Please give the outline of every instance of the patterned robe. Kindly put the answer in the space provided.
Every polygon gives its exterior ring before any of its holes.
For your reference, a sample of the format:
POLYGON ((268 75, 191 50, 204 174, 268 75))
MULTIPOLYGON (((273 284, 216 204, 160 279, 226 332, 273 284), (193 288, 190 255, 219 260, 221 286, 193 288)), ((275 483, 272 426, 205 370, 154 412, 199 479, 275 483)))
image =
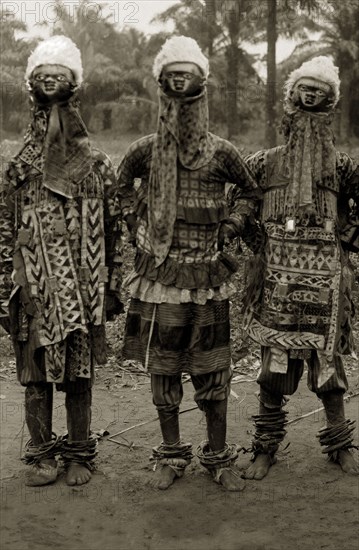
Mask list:
POLYGON ((253 263, 245 319, 245 327, 250 336, 262 345, 291 351, 291 357, 305 357, 305 350, 317 350, 325 363, 331 363, 336 354, 350 353, 353 347, 352 332, 353 306, 351 299, 351 289, 353 281, 353 272, 350 265, 348 250, 359 252, 359 174, 357 165, 344 153, 336 152, 336 176, 330 184, 324 181, 314 186, 311 211, 304 211, 296 217, 289 212, 287 195, 289 182, 285 169, 286 157, 286 146, 258 152, 246 159, 264 193, 259 216, 265 236, 263 252, 257 255, 253 263))
POLYGON ((149 236, 147 215, 148 185, 154 136, 150 135, 135 142, 129 149, 118 170, 118 195, 125 218, 130 213, 135 213, 138 221, 136 236, 137 251, 134 277, 141 276, 143 289, 147 281, 154 293, 150 301, 156 302, 167 301, 174 303, 193 301, 199 303, 215 297, 222 299, 228 298, 228 290, 224 287, 237 267, 237 262, 226 253, 218 250, 218 234, 221 223, 228 219, 229 215, 224 185, 228 182, 237 183, 240 196, 236 203, 236 211, 231 215, 246 216, 253 212, 258 195, 258 190, 251 175, 235 147, 225 140, 215 136, 216 140, 216 152, 207 166, 196 170, 189 170, 178 165, 176 204, 176 219, 171 246, 167 257, 163 264, 156 269, 149 236), (154 286, 156 282, 169 289, 162 288, 164 295, 156 299, 154 286), (134 187, 134 181, 137 178, 141 180, 140 186, 134 187), (174 297, 170 300, 170 292, 174 297))
POLYGON ((235 147, 225 140, 211 134, 215 148, 213 156, 205 165, 197 169, 187 169, 178 161, 176 182, 173 199, 176 205, 173 232, 168 253, 162 264, 156 265, 148 221, 148 189, 154 139, 151 135, 136 141, 129 149, 118 170, 118 194, 124 216, 135 214, 137 220, 136 235, 136 253, 134 270, 127 279, 132 299, 127 319, 124 351, 125 357, 140 360, 152 373, 168 375, 185 371, 197 375, 226 369, 230 364, 228 301, 234 290, 230 280, 238 265, 237 261, 225 252, 218 250, 219 232, 221 226, 229 217, 226 195, 226 183, 232 182, 238 187, 240 196, 236 203, 236 210, 231 216, 237 220, 246 219, 254 210, 259 191, 252 176, 235 147))
POLYGON ((92 148, 92 171, 82 182, 73 185, 72 198, 53 192, 42 184, 42 157, 30 141, 10 163, 5 180, 2 184, 0 206, 0 317, 10 316, 16 354, 19 380, 23 384, 42 381, 62 383, 67 379, 92 378, 93 359, 102 364, 106 361, 105 347, 105 294, 109 288, 119 296, 121 259, 119 248, 118 214, 113 198, 114 173, 109 158, 102 152, 92 148))

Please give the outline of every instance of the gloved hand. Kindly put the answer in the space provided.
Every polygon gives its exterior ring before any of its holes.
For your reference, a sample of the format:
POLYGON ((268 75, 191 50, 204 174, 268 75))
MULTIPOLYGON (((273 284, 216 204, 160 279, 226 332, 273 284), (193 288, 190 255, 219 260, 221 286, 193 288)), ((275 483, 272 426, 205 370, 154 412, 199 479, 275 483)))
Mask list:
POLYGON ((124 307, 119 297, 118 292, 109 290, 106 293, 106 321, 110 321, 114 320, 115 316, 124 313, 124 307))
POLYGON ((137 223, 137 216, 134 214, 128 214, 125 218, 126 225, 130 235, 129 236, 129 240, 128 242, 133 245, 132 246, 136 247, 136 237, 138 224, 137 223))
POLYGON ((234 238, 238 237, 241 233, 238 228, 237 224, 229 220, 222 223, 219 230, 218 241, 218 249, 223 251, 224 246, 228 245, 234 238))
POLYGON ((247 219, 241 238, 245 244, 254 254, 258 254, 263 248, 265 244, 265 233, 263 228, 257 220, 251 219, 247 219))
POLYGON ((10 321, 9 317, 0 317, 0 324, 5 331, 9 334, 10 334, 10 321))

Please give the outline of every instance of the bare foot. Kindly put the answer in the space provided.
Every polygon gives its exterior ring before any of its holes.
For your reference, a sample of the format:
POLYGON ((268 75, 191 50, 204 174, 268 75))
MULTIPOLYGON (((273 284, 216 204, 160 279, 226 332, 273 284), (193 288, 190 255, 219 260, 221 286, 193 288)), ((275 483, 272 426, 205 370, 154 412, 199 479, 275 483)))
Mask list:
POLYGON ((219 475, 219 483, 229 491, 242 491, 246 485, 244 480, 240 476, 239 472, 233 467, 229 467, 224 469, 219 475))
POLYGON ((167 465, 158 465, 158 466, 153 477, 150 479, 149 484, 151 487, 162 490, 165 490, 172 485, 177 477, 178 477, 174 469, 167 465))
POLYGON ((39 464, 34 464, 28 472, 26 472, 25 479, 25 485, 30 486, 41 486, 50 484, 56 481, 58 472, 57 467, 57 461, 54 459, 45 459, 38 463, 39 464))
POLYGON ((243 477, 247 479, 253 479, 260 480, 264 478, 267 474, 271 466, 276 462, 276 458, 272 457, 268 454, 258 454, 254 461, 243 474, 243 477))
POLYGON ((338 453, 337 463, 338 462, 344 472, 353 475, 359 475, 359 467, 354 458, 352 454, 349 450, 345 449, 346 450, 339 450, 338 453))
POLYGON ((67 470, 66 479, 66 484, 72 486, 77 485, 81 485, 87 483, 91 479, 92 475, 88 468, 85 465, 73 462, 70 462, 67 470))

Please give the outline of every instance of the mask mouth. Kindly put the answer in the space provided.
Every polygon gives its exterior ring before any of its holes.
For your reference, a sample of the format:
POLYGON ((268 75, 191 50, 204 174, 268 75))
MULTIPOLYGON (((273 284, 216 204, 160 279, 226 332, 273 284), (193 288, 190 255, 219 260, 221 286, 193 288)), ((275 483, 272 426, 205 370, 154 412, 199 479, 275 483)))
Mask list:
POLYGON ((57 90, 57 86, 56 83, 49 81, 50 82, 45 82, 43 85, 44 91, 47 93, 52 93, 56 91, 57 90))
POLYGON ((176 91, 184 91, 185 87, 185 83, 184 80, 175 80, 173 83, 173 85, 176 91))
POLYGON ((313 95, 309 94, 306 94, 302 99, 303 103, 306 105, 312 106, 315 104, 316 100, 316 98, 314 94, 313 95))

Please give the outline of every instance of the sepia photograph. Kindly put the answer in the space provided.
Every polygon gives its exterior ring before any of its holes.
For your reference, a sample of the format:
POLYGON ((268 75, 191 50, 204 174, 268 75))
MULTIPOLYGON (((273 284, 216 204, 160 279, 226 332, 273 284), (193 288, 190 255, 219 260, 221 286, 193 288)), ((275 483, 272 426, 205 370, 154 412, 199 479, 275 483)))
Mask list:
POLYGON ((359 550, 359 0, 2 0, 0 7, 0 492, 0 544, 2 550, 304 550, 359 550))

